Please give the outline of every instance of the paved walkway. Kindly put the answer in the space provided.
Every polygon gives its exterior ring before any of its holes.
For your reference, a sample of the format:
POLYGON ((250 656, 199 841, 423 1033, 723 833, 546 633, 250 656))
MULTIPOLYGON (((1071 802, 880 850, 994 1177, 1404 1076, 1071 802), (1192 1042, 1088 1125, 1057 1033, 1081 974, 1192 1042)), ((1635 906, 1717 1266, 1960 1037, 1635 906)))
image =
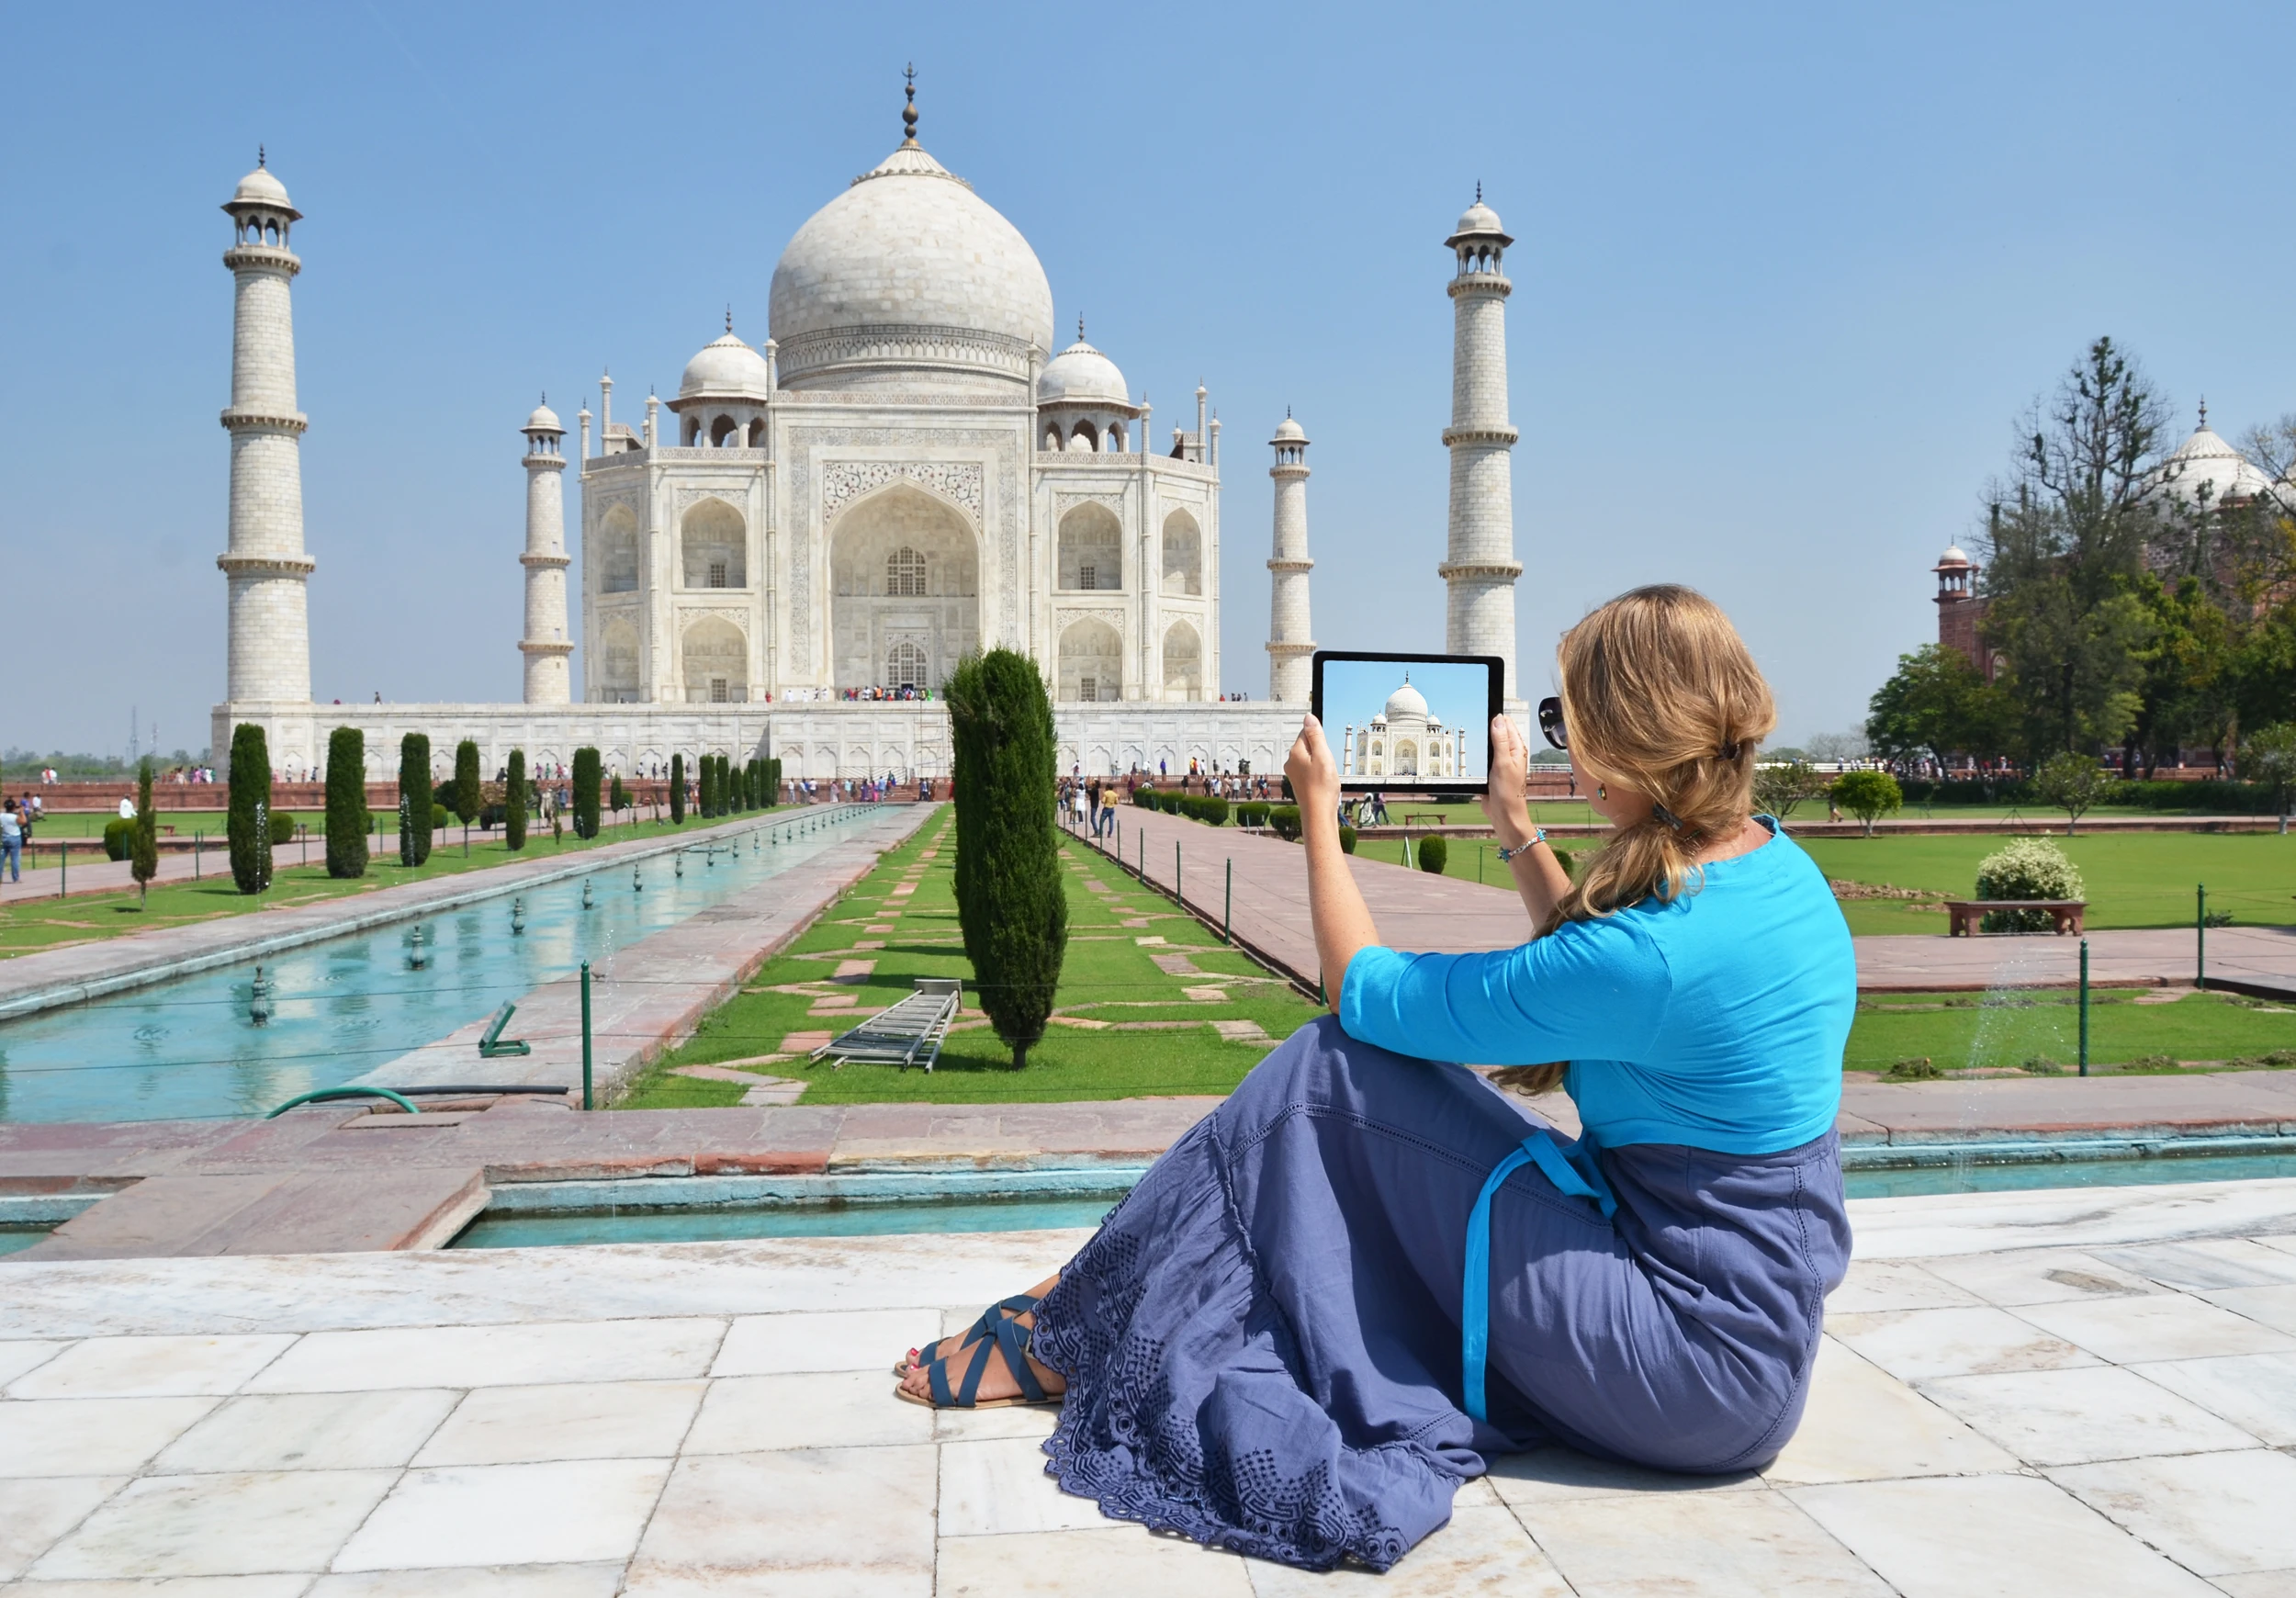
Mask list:
MULTIPOLYGON (((1304 861, 1300 848, 1275 838, 1128 806, 1119 806, 1117 836, 1104 844, 1167 894, 1174 890, 1175 845, 1186 904, 1218 927, 1230 904, 1227 868, 1233 862, 1232 926, 1238 941, 1311 992, 1321 975, 1308 914, 1304 861)), ((2079 940, 2045 934, 2016 937, 1873 936, 1855 939, 1861 987, 1868 991, 1938 991, 2008 985, 2072 985, 2077 978, 2079 940)), ((1415 951, 1459 951, 1510 947, 1530 937, 1530 919, 1512 888, 1410 871, 1395 864, 1356 857, 1350 865, 1388 944, 1415 951)), ((2206 933, 2206 973, 2219 984, 2252 993, 2296 996, 2296 928, 2229 927, 2206 933)), ((2197 970, 2196 933, 2187 928, 2090 931, 2091 981, 2103 984, 2192 983, 2197 970)))
POLYGON ((1085 1234, 1066 1232, 13 1266, 0 1305, 0 1580, 22 1598, 174 1592, 220 1598, 486 1593, 549 1598, 798 1592, 947 1597, 1088 1592, 1105 1598, 1278 1598, 1357 1588, 1412 1598, 1502 1592, 1521 1598, 1654 1594, 2245 1598, 2296 1591, 2296 1182, 1852 1202, 1862 1256, 1831 1302, 1806 1418, 1782 1457, 1761 1474, 1694 1480, 1604 1465, 1558 1446, 1501 1458, 1458 1494, 1451 1521, 1386 1577, 1309 1577, 1110 1521, 1042 1475, 1045 1411, 940 1415, 891 1398, 890 1359, 1067 1260, 1085 1234))

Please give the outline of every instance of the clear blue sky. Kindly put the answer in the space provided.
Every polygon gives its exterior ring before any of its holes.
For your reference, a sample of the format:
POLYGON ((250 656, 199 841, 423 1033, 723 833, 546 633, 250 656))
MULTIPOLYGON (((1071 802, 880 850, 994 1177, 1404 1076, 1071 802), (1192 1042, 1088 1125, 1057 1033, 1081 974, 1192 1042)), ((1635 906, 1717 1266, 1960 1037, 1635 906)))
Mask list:
POLYGON ((1201 376, 1224 418, 1223 687, 1265 692, 1269 433, 1290 403, 1309 433, 1315 636, 1328 647, 1440 648, 1450 335, 1444 237, 1479 180, 1515 236, 1510 325, 1523 687, 1545 692, 1554 636, 1594 602, 1654 579, 1703 586, 1734 613, 1779 689, 1784 739, 1851 726, 1897 654, 1934 636, 1929 565, 1971 526, 2019 411, 2101 332, 2134 349, 2184 416, 2200 394, 2226 434, 2296 408, 2296 325, 2281 315, 2295 219, 2279 198, 2286 130, 2273 69, 2296 45, 2287 6, 1344 7, 484 6, 358 2, 316 7, 11 6, 0 78, 0 377, 10 459, 0 503, 9 625, 0 745, 119 750, 133 702, 167 747, 200 748, 221 682, 230 296, 221 203, 263 141, 300 209, 299 349, 315 690, 321 698, 515 699, 523 416, 542 388, 569 418, 610 364, 625 417, 719 329, 724 306, 758 340, 775 257, 798 223, 898 141, 899 67, 917 63, 924 143, 1025 231, 1046 265, 1064 327, 1079 312, 1167 428, 1201 376))

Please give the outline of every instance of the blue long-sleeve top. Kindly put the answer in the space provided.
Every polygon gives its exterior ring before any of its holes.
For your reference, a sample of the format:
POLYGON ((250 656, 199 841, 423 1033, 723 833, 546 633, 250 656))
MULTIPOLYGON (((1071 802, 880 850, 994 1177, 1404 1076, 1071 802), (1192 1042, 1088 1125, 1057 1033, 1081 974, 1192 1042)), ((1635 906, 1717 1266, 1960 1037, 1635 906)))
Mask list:
POLYGON ((1748 854, 1707 865, 1694 889, 1669 901, 1651 899, 1601 918, 1566 922, 1550 935, 1508 951, 1468 954, 1414 954, 1368 946, 1351 960, 1343 981, 1340 1022, 1350 1035, 1408 1055, 1499 1065, 1569 1061, 1564 1085, 1592 1141, 1604 1146, 1666 1142, 1745 1155, 1780 1152, 1820 1137, 1836 1123, 1844 1050, 1857 1001, 1853 944, 1826 880, 1807 855, 1764 816, 1774 836, 1748 854))

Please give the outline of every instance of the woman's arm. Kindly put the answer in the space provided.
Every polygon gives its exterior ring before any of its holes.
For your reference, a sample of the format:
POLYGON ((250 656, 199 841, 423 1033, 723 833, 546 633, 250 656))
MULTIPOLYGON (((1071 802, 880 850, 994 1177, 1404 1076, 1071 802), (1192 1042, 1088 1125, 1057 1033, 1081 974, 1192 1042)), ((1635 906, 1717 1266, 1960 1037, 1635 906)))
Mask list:
POLYGON ((1534 928, 1544 927, 1557 902, 1570 888, 1570 879, 1553 850, 1542 840, 1525 848, 1537 834, 1528 814, 1525 797, 1528 748, 1521 733, 1510 717, 1503 715, 1493 719, 1491 780, 1481 805, 1500 846, 1514 852, 1508 862, 1518 892, 1528 911, 1534 928))
POLYGON ((1285 770, 1301 813, 1302 839, 1307 857, 1311 914, 1328 1007, 1338 1013, 1345 972, 1357 952, 1380 941, 1371 915, 1356 883, 1340 842, 1337 812, 1340 790, 1336 763, 1316 717, 1304 717, 1300 733, 1288 755, 1285 770))

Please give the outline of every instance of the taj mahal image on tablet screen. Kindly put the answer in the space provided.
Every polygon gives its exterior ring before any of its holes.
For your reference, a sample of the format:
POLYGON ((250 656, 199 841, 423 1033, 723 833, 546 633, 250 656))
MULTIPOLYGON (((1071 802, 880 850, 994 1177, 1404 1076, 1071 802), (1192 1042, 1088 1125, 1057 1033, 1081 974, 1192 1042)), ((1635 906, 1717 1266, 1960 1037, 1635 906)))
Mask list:
MULTIPOLYGON (((235 295, 230 433, 227 697, 212 712, 215 749, 244 721, 262 725, 283 773, 316 772, 333 726, 362 728, 372 775, 394 768, 401 734, 425 732, 442 771, 465 737, 496 771, 514 748, 552 765, 594 745, 608 773, 653 773, 674 753, 779 757, 788 778, 946 776, 951 748, 938 688, 965 652, 1007 646, 1037 660, 1053 697, 1063 771, 1277 770, 1311 693, 1307 435, 1289 414, 1271 429, 1267 692, 1221 662, 1221 437, 1203 387, 1162 439, 1109 354, 1055 334, 1052 288, 1027 240, 918 141, 912 85, 900 144, 800 226, 771 272, 769 336, 753 342, 726 322, 686 364, 673 398, 615 406, 610 377, 568 429, 546 402, 504 435, 526 478, 524 537, 505 526, 501 558, 522 563, 525 602, 513 643, 523 662, 521 703, 313 703, 305 595, 326 574, 305 541, 291 304, 298 209, 264 159, 227 202, 235 295), (577 478, 579 546, 568 539, 565 488, 577 478)), ((1519 711, 1504 326, 1506 233, 1480 191, 1447 239, 1455 325, 1447 547, 1425 551, 1447 590, 1446 652, 1503 657, 1509 708, 1519 711)))

